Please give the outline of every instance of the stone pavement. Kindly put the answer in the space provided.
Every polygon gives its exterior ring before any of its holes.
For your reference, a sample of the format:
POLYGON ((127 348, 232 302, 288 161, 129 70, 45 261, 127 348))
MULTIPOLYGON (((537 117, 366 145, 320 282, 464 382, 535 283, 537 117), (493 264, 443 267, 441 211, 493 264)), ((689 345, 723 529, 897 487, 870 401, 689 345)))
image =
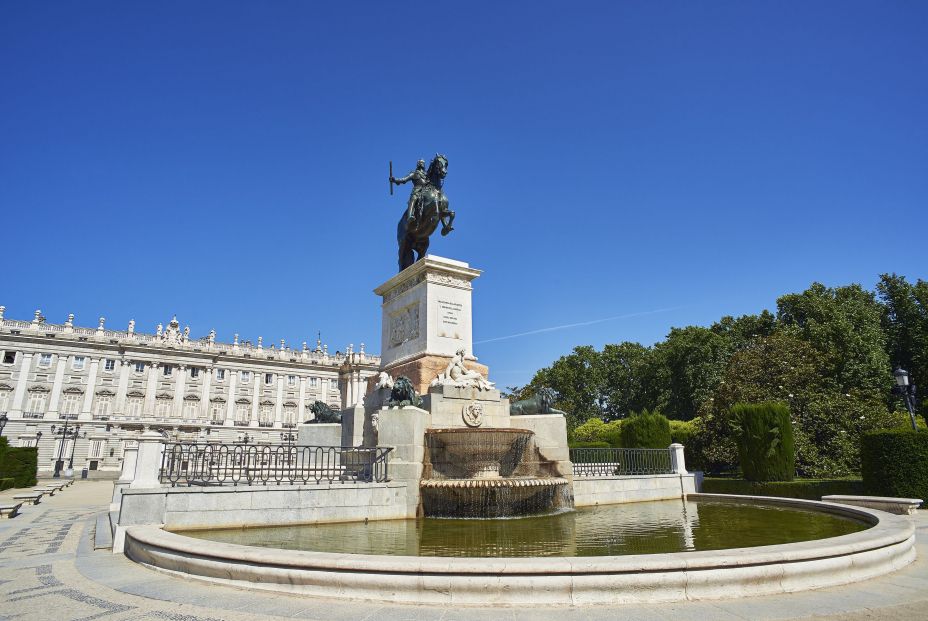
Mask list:
MULTIPOLYGON (((113 484, 101 481, 80 481, 36 506, 24 504, 20 517, 0 520, 0 620, 53 619, 57 621, 121 620, 198 621, 227 621, 297 618, 324 621, 374 620, 379 621, 434 620, 585 621, 634 619, 638 620, 713 621, 808 618, 855 621, 882 619, 900 621, 928 619, 928 512, 922 511, 916 516, 919 559, 899 572, 866 582, 811 592, 726 601, 706 601, 613 608, 559 608, 535 609, 441 608, 341 602, 236 589, 177 578, 149 570, 107 550, 93 550, 95 519, 107 509, 113 484)), ((0 492, 0 503, 12 496, 13 491, 0 492)))

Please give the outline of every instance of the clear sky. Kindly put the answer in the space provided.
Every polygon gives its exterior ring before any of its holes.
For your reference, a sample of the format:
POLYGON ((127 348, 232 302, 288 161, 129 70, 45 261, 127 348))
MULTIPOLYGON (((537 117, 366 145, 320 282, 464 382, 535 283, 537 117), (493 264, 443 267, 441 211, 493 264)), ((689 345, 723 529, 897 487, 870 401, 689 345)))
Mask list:
POLYGON ((77 324, 93 326, 102 314, 110 328, 123 329, 131 317, 144 332, 175 314, 199 338, 215 327, 220 340, 313 341, 319 329, 332 351, 365 342, 369 352, 380 350, 380 306, 371 290, 395 273, 395 227, 408 191, 388 196, 387 161, 402 174, 440 150, 450 161, 445 190, 458 217, 453 235, 433 238, 432 252, 485 270, 474 289, 475 352, 501 386, 519 384, 577 344, 661 340, 673 325, 708 324, 721 316, 771 309, 778 294, 802 290, 812 282, 873 285, 882 271, 928 278, 928 3, 924 2, 377 2, 159 2, 0 2, 0 205, 3 251, 0 266, 0 299, 9 317, 29 319, 37 307, 54 323, 75 312, 77 324))

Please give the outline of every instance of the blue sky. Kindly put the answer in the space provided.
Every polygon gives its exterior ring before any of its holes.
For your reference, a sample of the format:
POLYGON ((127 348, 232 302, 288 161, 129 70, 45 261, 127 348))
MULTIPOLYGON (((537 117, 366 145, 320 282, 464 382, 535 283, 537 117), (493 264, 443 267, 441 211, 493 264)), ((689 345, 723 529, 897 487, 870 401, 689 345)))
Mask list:
POLYGON ((265 3, 156 1, 0 3, 0 205, 4 245, 0 299, 9 317, 29 318, 36 307, 57 323, 73 312, 82 326, 106 315, 108 327, 123 328, 131 317, 146 332, 175 313, 199 337, 215 327, 221 340, 313 341, 318 329, 332 351, 364 341, 368 351, 379 351, 380 308, 372 289, 395 273, 395 225, 407 193, 388 196, 387 161, 402 173, 439 150, 450 158, 445 190, 458 217, 453 235, 433 239, 432 252, 485 270, 474 289, 475 352, 501 386, 519 384, 577 344, 661 340, 672 326, 709 323, 723 315, 756 312, 817 280, 833 286, 857 281, 871 288, 882 271, 928 278, 925 232, 928 192, 928 4, 921 2, 779 2, 265 3))

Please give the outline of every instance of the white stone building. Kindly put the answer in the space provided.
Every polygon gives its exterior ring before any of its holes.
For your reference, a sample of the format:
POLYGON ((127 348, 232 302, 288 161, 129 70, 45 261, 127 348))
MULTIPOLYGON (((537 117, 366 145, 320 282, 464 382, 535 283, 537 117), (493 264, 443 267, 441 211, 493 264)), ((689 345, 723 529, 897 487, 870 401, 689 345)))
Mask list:
POLYGON ((316 348, 289 348, 282 340, 278 346, 240 342, 237 334, 231 344, 215 341, 215 330, 202 339, 191 339, 174 317, 165 329, 159 324, 155 334, 138 333, 132 320, 125 331, 105 330, 103 317, 96 328, 75 327, 72 314, 64 324, 49 324, 37 309, 31 322, 6 319, 0 305, 0 413, 6 413, 9 420, 3 432, 11 446, 39 446, 39 475, 50 474, 60 454, 66 468, 73 452, 75 477, 86 467, 90 476, 118 477, 124 447, 144 431, 153 429, 165 432, 170 439, 205 442, 286 443, 295 424, 313 418, 310 407, 318 399, 336 411, 361 403, 368 377, 377 373, 381 358, 365 353, 363 343, 357 353, 350 344, 344 353, 331 354, 317 339, 316 348), (62 439, 60 433, 67 420, 69 432, 79 425, 77 440, 62 439))

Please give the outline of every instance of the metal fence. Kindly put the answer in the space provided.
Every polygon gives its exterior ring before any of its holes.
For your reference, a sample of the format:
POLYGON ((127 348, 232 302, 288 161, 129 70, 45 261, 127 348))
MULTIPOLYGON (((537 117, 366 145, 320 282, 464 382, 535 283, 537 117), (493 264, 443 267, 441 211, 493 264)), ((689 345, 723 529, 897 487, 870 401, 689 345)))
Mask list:
POLYGON ((166 443, 159 475, 161 483, 192 486, 299 484, 383 482, 388 480, 388 457, 391 447, 361 448, 326 446, 302 446, 283 444, 234 444, 174 443, 166 443))
POLYGON ((573 464, 573 472, 575 476, 607 476, 670 474, 674 472, 671 449, 588 448, 569 449, 570 459, 573 464))

